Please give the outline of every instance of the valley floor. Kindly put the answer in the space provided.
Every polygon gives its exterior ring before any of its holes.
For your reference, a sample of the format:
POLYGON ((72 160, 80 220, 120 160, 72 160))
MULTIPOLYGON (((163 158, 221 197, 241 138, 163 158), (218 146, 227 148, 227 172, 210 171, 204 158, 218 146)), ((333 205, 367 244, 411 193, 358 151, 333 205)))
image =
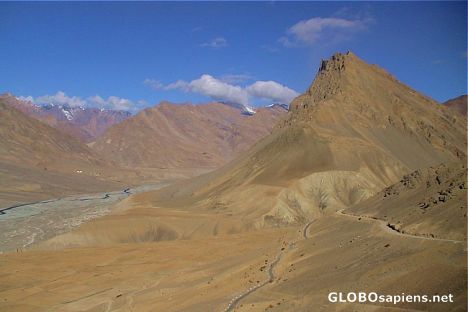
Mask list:
POLYGON ((405 236, 384 229, 378 220, 352 217, 337 213, 322 217, 302 227, 266 229, 234 234, 223 234, 167 241, 114 244, 56 250, 35 250, 8 253, 0 256, 0 310, 15 311, 466 311, 466 242, 446 241, 405 236), (361 292, 375 292, 386 295, 412 294, 417 295, 454 294, 455 303, 425 304, 421 303, 387 304, 370 304, 332 303, 327 300, 329 292, 361 292))
POLYGON ((131 195, 146 191, 156 190, 168 184, 164 182, 160 183, 125 189, 120 191, 65 197, 24 204, 15 205, 0 209, 0 252, 23 249, 63 233, 68 232, 82 224, 88 221, 105 215, 111 212, 112 208, 121 201, 131 195))

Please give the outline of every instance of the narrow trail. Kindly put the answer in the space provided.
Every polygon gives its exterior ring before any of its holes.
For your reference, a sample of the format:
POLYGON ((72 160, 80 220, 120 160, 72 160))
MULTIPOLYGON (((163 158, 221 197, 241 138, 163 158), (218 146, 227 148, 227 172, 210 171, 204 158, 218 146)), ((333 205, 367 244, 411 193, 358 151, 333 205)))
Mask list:
MULTIPOLYGON (((268 279, 257 285, 253 286, 241 293, 237 295, 232 298, 227 306, 223 311, 226 312, 234 311, 235 307, 239 304, 239 302, 254 292, 268 284, 273 282, 277 277, 275 274, 275 269, 281 260, 284 254, 292 248, 299 239, 288 244, 288 248, 280 251, 276 256, 275 260, 269 264, 268 272, 268 279)), ((302 232, 302 238, 307 240, 308 236, 307 231, 310 226, 315 220, 313 220, 304 225, 302 232)))
POLYGON ((303 239, 307 239, 308 237, 308 230, 312 223, 316 221, 318 219, 315 219, 307 223, 303 229, 302 233, 303 235, 303 239))
MULTIPOLYGON (((285 253, 291 249, 298 240, 288 243, 288 249, 281 250, 277 255, 274 261, 269 266, 268 271, 268 279, 261 283, 255 286, 253 286, 241 293, 233 297, 227 306, 223 311, 226 312, 232 312, 240 302, 249 295, 268 284, 274 281, 277 277, 275 274, 275 269, 285 253)), ((466 243, 466 241, 447 239, 428 237, 409 234, 400 232, 389 224, 388 222, 376 218, 345 213, 343 209, 335 212, 340 216, 356 219, 365 219, 374 221, 379 223, 384 231, 392 235, 397 235, 415 239, 457 243, 466 243)), ((302 230, 302 239, 308 239, 308 230, 311 225, 316 219, 305 224, 302 230)))
POLYGON ((342 210, 337 211, 337 214, 343 216, 356 219, 365 219, 374 221, 379 222, 383 230, 393 235, 397 235, 411 238, 418 239, 436 241, 446 242, 459 243, 466 243, 466 241, 439 238, 408 234, 409 233, 403 233, 399 231, 392 226, 387 222, 383 220, 377 218, 365 216, 357 215, 346 213, 342 210))

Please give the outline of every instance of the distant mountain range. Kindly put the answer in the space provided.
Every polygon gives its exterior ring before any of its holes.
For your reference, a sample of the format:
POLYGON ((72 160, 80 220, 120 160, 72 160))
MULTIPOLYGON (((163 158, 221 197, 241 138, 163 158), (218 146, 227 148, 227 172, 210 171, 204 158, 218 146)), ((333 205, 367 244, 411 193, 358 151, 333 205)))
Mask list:
POLYGON ((122 121, 131 116, 130 112, 84 107, 72 107, 65 105, 48 105, 40 106, 28 101, 19 100, 14 96, 10 94, 2 94, 0 98, 3 102, 8 104, 28 115, 77 138, 83 142, 90 142, 94 140, 105 131, 109 127, 122 121))
POLYGON ((218 167, 248 148, 261 138, 269 134, 279 120, 286 116, 287 110, 283 105, 273 105, 269 107, 259 108, 254 112, 247 114, 243 107, 218 102, 197 105, 189 104, 173 104, 166 101, 158 105, 143 110, 136 115, 118 124, 111 127, 91 145, 94 150, 124 166, 168 168, 218 167))
MULTIPOLYGON (((119 110, 103 109, 88 107, 71 107, 67 105, 56 105, 52 104, 42 105, 38 105, 30 101, 20 99, 10 93, 0 94, 0 100, 30 116, 39 120, 55 128, 76 138, 85 143, 89 143, 94 141, 103 134, 109 128, 119 123, 132 116, 131 112, 119 110)), ((236 104, 224 102, 219 103, 233 108, 239 111, 241 115, 251 116, 255 115, 258 110, 262 112, 263 108, 251 108, 236 104)), ((265 107, 271 109, 283 108, 286 112, 288 109, 288 104, 275 103, 265 107)), ((176 104, 179 105, 187 105, 185 104, 176 104)))
MULTIPOLYGON (((15 203, 55 197, 77 192, 94 192, 121 188, 125 185, 118 180, 122 178, 122 171, 107 160, 103 160, 87 146, 76 138, 46 124, 5 103, 3 99, 0 100, 0 208, 10 203, 15 203)), ((134 176, 131 172, 128 176, 134 176)))
MULTIPOLYGON (((220 103, 212 103, 196 105, 163 103, 144 110, 134 116, 127 112, 78 107, 73 108, 59 105, 39 106, 27 101, 22 101, 9 94, 5 94, 0 97, 0 181, 2 203, 28 201, 58 196, 75 192, 86 192, 119 188, 135 179, 138 168, 178 168, 187 169, 200 168, 204 170, 222 165, 269 133, 288 110, 280 105, 257 109, 253 114, 246 114, 242 108, 220 103)), ((139 181, 152 179, 153 173, 146 170, 138 173, 139 181)), ((180 176, 193 174, 183 171, 180 176)))
POLYGON ((464 95, 451 99, 443 103, 443 104, 449 108, 454 110, 465 116, 467 116, 468 99, 468 95, 464 95))
MULTIPOLYGON (((259 140, 270 133, 279 121, 285 117, 289 108, 287 104, 276 103, 264 107, 246 110, 244 106, 228 103, 216 102, 196 105, 190 104, 175 104, 164 102, 141 111, 133 117, 129 112, 85 107, 72 107, 64 105, 37 105, 31 102, 21 100, 10 94, 4 94, 0 96, 0 101, 46 124, 87 144, 100 159, 110 159, 120 166, 125 167, 168 168, 212 168, 220 166, 246 150, 259 140)), ((466 95, 446 102, 445 106, 466 116, 466 95)), ((328 96, 322 89, 309 90, 307 94, 315 99, 328 96)), ((332 76, 326 84, 332 86, 336 77, 332 76)), ((361 107, 362 114, 368 114, 367 110, 361 107)), ((297 100, 291 109, 297 110, 297 100)), ((399 122, 389 115, 389 121, 399 122)), ((347 121, 343 121, 341 127, 345 127, 347 121)), ((335 114, 345 108, 341 106, 335 114)), ((353 60, 353 55, 345 58, 353 60)), ((324 64, 324 69, 331 65, 324 64)), ((395 79, 390 76, 389 80, 395 79)), ((334 63, 333 58, 330 64, 334 63)))

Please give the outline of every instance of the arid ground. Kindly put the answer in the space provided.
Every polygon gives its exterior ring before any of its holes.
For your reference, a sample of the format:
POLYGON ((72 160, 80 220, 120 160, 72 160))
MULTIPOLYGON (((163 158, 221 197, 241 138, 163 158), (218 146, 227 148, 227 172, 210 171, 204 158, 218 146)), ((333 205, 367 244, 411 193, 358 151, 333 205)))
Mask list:
MULTIPOLYGON (((153 143, 170 139, 144 127, 133 133, 128 130, 118 145, 119 129, 130 127, 135 120, 153 118, 164 119, 171 107, 167 105, 127 119, 107 132, 108 137, 97 142, 98 151, 26 116, 3 104, 2 113, 29 122, 35 134, 47 130, 50 138, 33 160, 21 162, 31 151, 5 140, 3 154, 5 176, 16 176, 7 192, 2 201, 8 209, 2 211, 0 222, 3 252, 0 256, 0 310, 9 311, 466 311, 467 293, 467 265, 466 216, 467 212, 466 117, 413 90, 376 65, 370 65, 352 53, 336 54, 323 62, 311 87, 292 102, 285 117, 272 116, 279 122, 259 140, 237 150, 231 149, 236 139, 248 134, 235 132, 226 146, 211 141, 209 158, 199 155, 200 142, 194 145, 182 121, 168 125, 181 142, 176 148, 158 158, 132 153, 128 143, 150 130, 153 143), (358 302, 334 303, 329 300, 330 292, 374 292, 381 295, 453 295, 454 302, 358 302), (55 196, 53 184, 69 178, 72 171, 74 187, 55 196), (51 150, 58 155, 65 155, 64 149, 78 150, 67 160, 49 161, 51 150), (149 169, 152 162, 161 163, 170 158, 169 168, 149 169), (202 163, 199 168, 176 167, 182 163, 202 163), (112 150, 112 161, 103 161, 106 149, 112 150), (28 192, 36 188, 40 191, 27 203, 28 192), (206 164, 226 164, 215 170, 206 164), (132 170, 131 164, 142 165, 140 170, 132 170), (20 198, 24 204, 16 206, 20 198)), ((18 141, 27 139, 30 128, 15 131, 3 126, 2 131, 18 141)), ((235 116, 234 109, 211 104, 205 108, 225 109, 235 116)), ((145 142, 136 142, 135 148, 144 154, 145 142)), ((191 116, 196 107, 179 108, 191 116)), ((237 116, 239 124, 247 121, 245 116, 237 116)))

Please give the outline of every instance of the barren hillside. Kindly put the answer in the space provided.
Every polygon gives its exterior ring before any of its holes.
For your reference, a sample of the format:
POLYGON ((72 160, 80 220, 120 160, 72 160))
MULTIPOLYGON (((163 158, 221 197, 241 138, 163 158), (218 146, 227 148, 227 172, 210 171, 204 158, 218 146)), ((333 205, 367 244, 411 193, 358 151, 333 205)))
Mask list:
POLYGON ((209 168, 218 167, 234 157, 268 134, 282 117, 286 114, 286 110, 278 105, 268 108, 261 108, 253 115, 246 115, 238 108, 220 103, 211 103, 198 105, 186 104, 173 104, 164 102, 151 108, 145 109, 135 116, 123 122, 112 127, 91 146, 104 157, 114 159, 117 163, 127 166, 132 166, 160 168, 209 168))
POLYGON ((448 106, 447 107, 456 111, 462 115, 467 116, 468 102, 468 97, 467 95, 463 95, 456 98, 447 101, 442 104, 446 106, 448 106))
POLYGON ((147 206, 170 206, 195 207, 224 214, 228 213, 243 218, 245 227, 281 224, 300 223, 313 216, 330 213, 357 203, 375 194, 385 187, 399 181, 403 175, 418 169, 445 163, 464 162, 466 158, 466 119, 455 112, 445 109, 436 102, 404 85, 380 67, 367 64, 352 53, 334 55, 331 59, 323 61, 316 78, 308 91, 294 100, 288 116, 272 134, 261 141, 240 157, 221 169, 209 174, 147 196, 147 206))
POLYGON ((104 133, 109 127, 122 121, 131 116, 130 112, 113 110, 84 107, 72 107, 60 105, 52 105, 40 106, 28 101, 19 100, 14 96, 10 94, 2 94, 0 98, 3 102, 21 111, 27 115, 41 121, 46 124, 78 139, 82 142, 91 142, 104 133))

